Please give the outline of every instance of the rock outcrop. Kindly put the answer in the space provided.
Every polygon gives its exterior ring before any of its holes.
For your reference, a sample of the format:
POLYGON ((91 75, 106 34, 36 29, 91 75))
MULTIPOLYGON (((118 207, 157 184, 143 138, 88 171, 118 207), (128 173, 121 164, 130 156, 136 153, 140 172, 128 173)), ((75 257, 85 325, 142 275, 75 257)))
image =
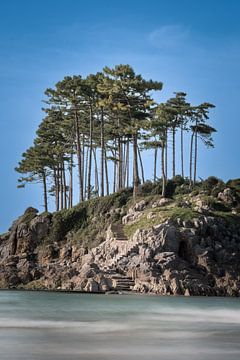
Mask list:
MULTIPOLYGON (((132 290, 132 291, 154 293, 168 295, 199 295, 240 296, 240 221, 228 221, 222 217, 211 214, 205 214, 199 197, 191 201, 200 211, 195 210, 191 218, 178 217, 170 215, 169 211, 176 208, 177 204, 168 199, 143 200, 128 209, 127 213, 119 209, 122 214, 122 222, 109 227, 101 244, 92 248, 87 248, 73 241, 71 237, 67 236, 57 241, 49 236, 52 225, 52 216, 48 214, 38 215, 36 210, 32 208, 27 209, 24 215, 14 222, 9 232, 0 238, 0 287, 5 288, 50 289, 97 292, 132 290), (130 228, 134 230, 132 234, 128 232, 130 228)), ((219 193, 218 200, 233 204, 235 200, 229 192, 219 193)), ((189 210, 189 204, 179 209, 189 210)))

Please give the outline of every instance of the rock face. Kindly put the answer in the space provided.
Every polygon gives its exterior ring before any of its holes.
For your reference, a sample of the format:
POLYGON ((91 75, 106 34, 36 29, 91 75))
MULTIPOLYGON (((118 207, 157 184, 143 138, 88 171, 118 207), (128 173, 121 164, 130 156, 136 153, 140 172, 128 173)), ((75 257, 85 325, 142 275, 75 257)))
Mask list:
MULTIPOLYGON (((130 290, 168 295, 199 295, 240 296, 240 224, 232 224, 221 218, 199 213, 197 217, 190 220, 174 219, 169 218, 156 224, 156 208, 168 205, 172 201, 162 200, 149 205, 150 212, 145 217, 150 221, 155 221, 154 225, 139 229, 129 238, 123 235, 125 224, 133 224, 141 217, 148 204, 143 200, 130 209, 122 220, 123 224, 108 229, 105 240, 97 247, 90 249, 79 246, 72 242, 66 237, 59 242, 48 238, 52 223, 51 215, 37 215, 36 209, 28 208, 24 215, 14 222, 9 232, 0 238, 0 287, 5 288, 54 289, 94 292, 102 292, 114 290, 130 290)), ((224 202, 234 201, 226 191, 224 195, 218 195, 224 202)))

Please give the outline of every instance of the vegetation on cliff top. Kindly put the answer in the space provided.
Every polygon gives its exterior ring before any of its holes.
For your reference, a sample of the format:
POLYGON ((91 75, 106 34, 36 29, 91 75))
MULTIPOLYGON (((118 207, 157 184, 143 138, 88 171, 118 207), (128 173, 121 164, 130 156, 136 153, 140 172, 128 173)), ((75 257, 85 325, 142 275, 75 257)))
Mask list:
POLYGON ((48 194, 55 197, 56 211, 73 207, 74 199, 78 198, 78 203, 95 197, 108 195, 133 186, 133 197, 137 196, 140 184, 144 184, 146 179, 144 160, 142 156, 142 151, 152 150, 154 168, 151 177, 155 183, 158 176, 162 179, 161 191, 163 196, 167 196, 169 177, 174 178, 179 167, 182 178, 186 178, 186 168, 188 168, 189 188, 197 182, 198 143, 200 139, 207 147, 213 147, 212 135, 216 130, 208 124, 210 109, 215 108, 212 104, 205 102, 199 105, 192 105, 187 100, 187 94, 183 92, 176 92, 173 97, 164 103, 160 103, 154 100, 164 84, 160 81, 146 80, 128 65, 118 65, 112 68, 106 67, 96 74, 91 74, 84 78, 80 75, 74 76, 67 76, 56 84, 54 88, 47 89, 45 93, 45 116, 38 128, 34 144, 24 152, 16 170, 22 175, 19 179, 19 187, 24 187, 27 182, 42 182, 45 211, 48 211, 48 194), (190 148, 186 152, 185 137, 189 137, 190 148), (177 146, 177 137, 179 137, 179 150, 177 146), (180 160, 177 164, 177 156, 178 152, 180 160), (78 183, 78 187, 74 187, 74 183, 78 183), (186 159, 186 153, 191 155, 186 159))
POLYGON ((223 201, 218 200, 218 194, 229 187, 221 180, 214 177, 210 177, 204 181, 197 183, 193 191, 189 190, 189 182, 181 180, 179 176, 168 182, 168 198, 173 200, 164 207, 150 208, 152 204, 161 198, 161 189, 162 185, 161 180, 155 183, 147 182, 139 188, 138 198, 132 198, 132 189, 126 189, 114 194, 100 198, 94 198, 79 204, 70 209, 66 209, 53 213, 52 220, 52 224, 49 236, 48 241, 65 241, 66 237, 72 242, 90 247, 96 246, 105 239, 106 231, 109 225, 121 222, 122 217, 127 214, 128 209, 144 199, 148 205, 139 220, 125 227, 126 234, 130 236, 138 229, 148 228, 169 219, 175 220, 179 218, 186 221, 203 215, 197 211, 193 203, 189 203, 189 199, 200 199, 202 206, 206 206, 209 215, 219 217, 229 223, 240 223, 240 189, 238 180, 232 180, 226 184, 231 185, 231 190, 235 198, 234 209, 234 214, 232 211, 232 207, 223 201), (184 206, 188 203, 187 207, 184 206))

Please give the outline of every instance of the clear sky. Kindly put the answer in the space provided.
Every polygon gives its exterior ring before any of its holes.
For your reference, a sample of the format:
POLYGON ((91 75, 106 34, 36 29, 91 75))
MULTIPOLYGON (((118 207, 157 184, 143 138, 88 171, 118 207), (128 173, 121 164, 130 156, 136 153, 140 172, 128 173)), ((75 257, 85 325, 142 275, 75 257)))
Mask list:
POLYGON ((0 232, 5 231, 14 219, 23 212, 27 206, 33 206, 42 210, 42 201, 39 190, 33 184, 24 189, 16 189, 18 175, 13 171, 25 149, 31 145, 35 131, 43 115, 41 111, 44 88, 51 87, 66 75, 94 73, 106 65, 111 66, 120 63, 128 63, 146 78, 163 81, 164 89, 159 95, 159 101, 163 101, 172 95, 172 91, 184 91, 188 93, 188 99, 195 104, 205 101, 214 103, 216 107, 211 116, 211 124, 217 128, 214 150, 202 150, 199 160, 199 176, 206 177, 213 174, 224 179, 240 177, 239 165, 240 157, 239 137, 240 131, 239 105, 240 99, 240 0, 234 0, 147 0, 110 0, 88 0, 87 2, 78 0, 0 0, 0 94, 1 104, 0 127, 1 133, 0 150, 1 154, 0 221, 0 232))

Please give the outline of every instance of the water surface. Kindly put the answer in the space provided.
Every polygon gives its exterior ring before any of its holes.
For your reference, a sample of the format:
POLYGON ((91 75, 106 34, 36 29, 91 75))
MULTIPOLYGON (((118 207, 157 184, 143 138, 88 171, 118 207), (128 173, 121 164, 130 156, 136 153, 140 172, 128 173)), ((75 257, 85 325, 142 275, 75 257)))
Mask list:
POLYGON ((198 298, 148 296, 136 295, 94 295, 65 293, 5 291, 0 291, 0 360, 7 360, 129 360, 149 360, 153 359, 170 360, 240 360, 240 300, 235 298, 198 298))

